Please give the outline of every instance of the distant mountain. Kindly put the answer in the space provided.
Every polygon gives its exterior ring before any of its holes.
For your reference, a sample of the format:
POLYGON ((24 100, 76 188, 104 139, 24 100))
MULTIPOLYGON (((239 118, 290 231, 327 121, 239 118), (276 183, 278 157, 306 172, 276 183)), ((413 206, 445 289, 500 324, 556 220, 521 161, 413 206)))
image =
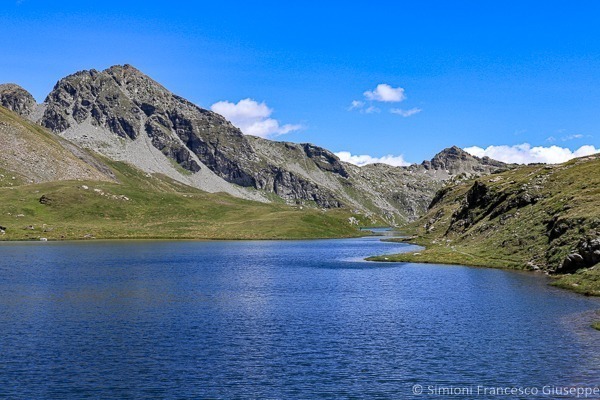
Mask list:
POLYGON ((332 152, 314 145, 277 142, 245 135, 222 116, 198 106, 174 94, 129 64, 100 71, 93 70, 77 72, 60 80, 41 105, 31 106, 31 95, 21 89, 6 90, 7 104, 14 110, 80 146, 102 154, 114 160, 125 161, 149 173, 160 173, 178 181, 208 192, 225 192, 237 197, 264 202, 279 201, 328 209, 345 207, 376 222, 382 220, 390 224, 399 224, 412 220, 423 214, 435 193, 446 180, 482 175, 510 168, 505 164, 488 159, 479 159, 455 147, 442 151, 430 161, 407 167, 393 167, 381 164, 359 167, 340 161, 332 152))
POLYGON ((502 162, 491 159, 488 157, 480 158, 473 156, 456 146, 453 146, 442 151, 434 156, 431 161, 425 161, 421 164, 426 170, 444 171, 451 175, 470 174, 468 175, 479 174, 488 174, 493 171, 497 171, 506 169, 510 166, 502 162))

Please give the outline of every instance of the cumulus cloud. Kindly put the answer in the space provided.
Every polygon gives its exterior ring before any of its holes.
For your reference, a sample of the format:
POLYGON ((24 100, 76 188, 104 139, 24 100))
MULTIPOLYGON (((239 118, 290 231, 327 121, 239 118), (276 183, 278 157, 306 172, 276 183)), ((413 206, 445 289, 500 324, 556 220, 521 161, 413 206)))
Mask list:
POLYGON ((409 117, 416 114, 421 112, 423 110, 419 108, 412 108, 407 110, 396 108, 392 108, 390 111, 391 113, 400 115, 403 117, 409 117))
POLYGON ((394 88, 388 84, 378 84, 374 90, 370 91, 366 91, 363 93, 366 99, 373 101, 386 102, 401 102, 406 98, 404 89, 400 87, 394 88))
MULTIPOLYGON (((373 104, 375 102, 382 103, 394 103, 401 102, 406 99, 405 90, 404 88, 398 87, 394 88, 388 84, 382 83, 383 84, 378 84, 374 90, 367 91, 363 92, 364 100, 353 100, 348 108, 348 111, 352 111, 357 110, 361 113, 367 114, 378 113, 382 110, 373 104)), ((389 113, 397 114, 405 117, 409 117, 423 111, 417 107, 409 109, 393 108, 389 109, 389 113)))
POLYGON ((270 108, 263 102, 259 103, 252 99, 247 98, 239 101, 237 104, 226 101, 221 101, 216 103, 211 106, 211 110, 223 116, 242 131, 244 134, 258 136, 264 138, 278 136, 301 129, 303 126, 296 124, 287 124, 281 125, 277 120, 270 117, 274 110, 270 108))
POLYGON ((341 160, 359 166, 363 166, 368 164, 381 163, 388 164, 394 166, 404 166, 411 165, 403 157, 402 155, 395 156, 393 155, 388 155, 381 157, 373 157, 369 155, 354 155, 347 151, 341 151, 334 154, 341 160))
POLYGON ((547 147, 540 146, 534 147, 527 143, 511 146, 502 145, 498 146, 490 146, 485 149, 477 146, 470 147, 463 149, 474 156, 481 157, 487 156, 493 159, 509 163, 527 164, 532 163, 539 163, 556 164, 565 162, 575 158, 591 155, 600 152, 600 148, 596 148, 591 145, 585 145, 574 151, 554 145, 547 147))

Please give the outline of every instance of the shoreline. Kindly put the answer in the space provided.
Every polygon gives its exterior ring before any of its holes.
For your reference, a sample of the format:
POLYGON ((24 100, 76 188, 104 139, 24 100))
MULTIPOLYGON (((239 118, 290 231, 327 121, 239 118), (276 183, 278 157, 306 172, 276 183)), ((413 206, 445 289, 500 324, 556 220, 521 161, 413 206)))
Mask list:
POLYGON ((259 235, 255 237, 247 236, 222 237, 218 236, 213 237, 179 236, 169 235, 171 236, 119 236, 107 237, 99 236, 68 238, 45 237, 41 236, 27 239, 21 238, 7 238, 0 236, 0 244, 5 243, 32 243, 39 242, 43 243, 50 242, 77 242, 100 241, 196 241, 200 242, 211 241, 275 241, 311 240, 346 239, 365 237, 384 237, 385 235, 375 230, 388 228, 386 227, 373 226, 375 227, 361 227, 352 234, 331 236, 289 236, 285 237, 269 236, 262 237, 259 235))
POLYGON ((231 241, 235 242, 244 241, 293 241, 298 240, 302 241, 325 240, 335 240, 370 237, 385 237, 382 233, 372 231, 369 229, 382 229, 380 228, 368 228, 361 229, 352 235, 322 236, 272 237, 194 237, 155 236, 141 237, 143 236, 123 237, 113 237, 109 238, 103 237, 92 237, 86 238, 82 237, 76 238, 66 238, 62 239, 50 238, 43 240, 39 238, 23 239, 19 238, 15 239, 10 239, 0 238, 0 246, 4 243, 58 243, 62 242, 69 243, 98 242, 156 241, 171 242, 214 242, 231 241))
MULTIPOLYGON (((430 264, 484 268, 489 268, 520 272, 529 272, 535 274, 543 274, 552 280, 548 285, 584 296, 600 298, 600 292, 596 290, 589 290, 581 289, 579 285, 575 285, 559 281, 570 275, 564 275, 554 276, 545 271, 538 269, 531 269, 519 268, 520 263, 514 261, 498 259, 487 259, 468 253, 440 247, 430 247, 416 236, 403 238, 398 238, 380 239, 383 241, 408 244, 420 246, 424 249, 409 252, 384 255, 372 256, 365 258, 366 261, 388 263, 396 262, 401 263, 430 264), (510 267, 511 264, 516 267, 510 267)), ((591 328, 600 331, 600 320, 591 322, 591 328)))
POLYGON ((102 242, 150 241, 180 242, 193 242, 232 241, 236 242, 241 241, 279 241, 310 240, 325 240, 346 239, 377 236, 379 235, 367 235, 361 234, 359 235, 353 235, 329 237, 325 236, 321 237, 258 237, 254 238, 250 237, 216 237, 212 238, 202 237, 179 237, 167 236, 137 237, 118 237, 106 238, 102 237, 84 238, 69 238, 61 239, 47 238, 47 240, 35 239, 0 239, 0 244, 5 243, 63 243, 102 242))

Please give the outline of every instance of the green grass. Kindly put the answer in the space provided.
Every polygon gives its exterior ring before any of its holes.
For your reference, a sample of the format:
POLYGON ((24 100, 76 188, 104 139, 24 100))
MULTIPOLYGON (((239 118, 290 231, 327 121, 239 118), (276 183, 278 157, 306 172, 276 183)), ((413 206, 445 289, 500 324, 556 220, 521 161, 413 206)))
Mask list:
POLYGON ((368 261, 404 262, 417 263, 441 264, 456 265, 461 265, 485 267, 500 268, 517 268, 520 264, 512 260, 500 259, 492 255, 488 255, 480 253, 468 253, 464 250, 473 251, 472 247, 463 249, 458 248, 434 247, 414 252, 372 257, 367 258, 368 261))
POLYGON ((183 175, 188 176, 194 175, 193 174, 193 172, 184 168, 175 160, 171 158, 168 158, 168 159, 170 163, 177 171, 183 175))
POLYGON ((96 238, 108 239, 135 238, 220 239, 281 239, 347 237, 360 236, 360 231, 348 223, 349 212, 345 210, 300 209, 282 204, 267 204, 243 200, 224 194, 209 194, 184 185, 162 176, 147 177, 144 173, 123 163, 104 160, 115 172, 120 183, 72 181, 46 183, 5 188, 0 188, 0 225, 7 227, 6 234, 0 236, 0 240, 38 240, 43 237, 50 240, 96 238), (39 202, 43 195, 46 205, 39 202))
POLYGON ((600 267, 598 265, 592 268, 579 270, 576 273, 557 276, 555 281, 551 284, 554 286, 574 291, 581 294, 593 296, 600 296, 600 267))
POLYGON ((0 165, 0 187, 12 187, 21 185, 26 183, 26 180, 20 175, 5 169, 0 165))

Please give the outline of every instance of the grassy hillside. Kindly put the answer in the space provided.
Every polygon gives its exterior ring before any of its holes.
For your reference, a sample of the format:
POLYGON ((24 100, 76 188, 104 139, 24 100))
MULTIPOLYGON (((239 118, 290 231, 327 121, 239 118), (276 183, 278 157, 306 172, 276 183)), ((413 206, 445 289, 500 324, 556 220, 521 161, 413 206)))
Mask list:
POLYGON ((546 271, 556 277, 556 285, 590 295, 600 295, 600 266, 596 265, 600 259, 599 237, 600 229, 600 156, 590 156, 554 166, 528 166, 440 190, 425 216, 408 228, 416 236, 412 241, 424 245, 427 249, 418 253, 372 258, 373 260, 393 261, 430 262, 546 271))
POLYGON ((244 239, 266 239, 340 237, 357 236, 360 231, 348 222, 349 213, 339 210, 325 212, 318 209, 302 209, 280 204, 266 204, 238 199, 224 194, 208 194, 159 176, 150 178, 125 164, 111 162, 120 183, 84 181, 53 182, 0 188, 0 226, 7 227, 5 235, 0 235, 0 240, 15 240, 111 238, 244 239))
POLYGON ((317 208, 287 206, 283 202, 267 204, 239 199, 225 194, 209 194, 182 184, 164 176, 147 174, 124 163, 115 162, 81 149, 38 126, 30 123, 10 111, 0 107, 0 221, 0 226, 6 228, 4 234, 0 232, 0 240, 15 240, 115 238, 242 239, 322 238, 359 236, 358 226, 349 223, 350 212, 342 209, 325 211, 317 208))
POLYGON ((13 186, 20 183, 35 183, 65 180, 84 179, 106 181, 114 179, 105 166, 80 149, 41 127, 26 120, 6 108, 0 107, 0 186, 13 186))

